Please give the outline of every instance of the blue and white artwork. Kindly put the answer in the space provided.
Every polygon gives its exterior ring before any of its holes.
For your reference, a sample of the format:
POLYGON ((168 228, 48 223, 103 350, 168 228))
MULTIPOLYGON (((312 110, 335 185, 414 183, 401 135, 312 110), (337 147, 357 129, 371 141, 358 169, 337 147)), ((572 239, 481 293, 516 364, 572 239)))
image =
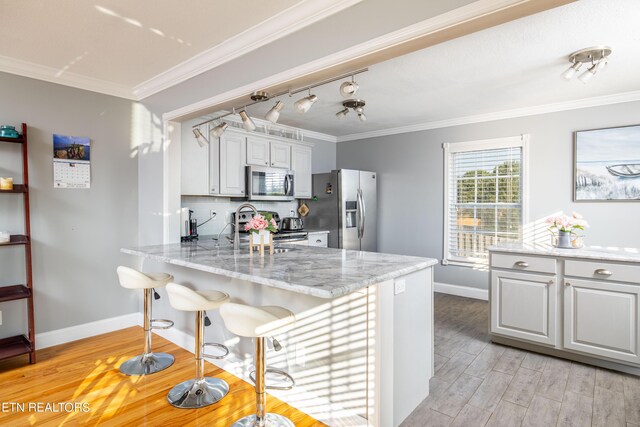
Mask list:
POLYGON ((575 132, 575 201, 625 201, 640 200, 640 125, 623 127, 575 132))

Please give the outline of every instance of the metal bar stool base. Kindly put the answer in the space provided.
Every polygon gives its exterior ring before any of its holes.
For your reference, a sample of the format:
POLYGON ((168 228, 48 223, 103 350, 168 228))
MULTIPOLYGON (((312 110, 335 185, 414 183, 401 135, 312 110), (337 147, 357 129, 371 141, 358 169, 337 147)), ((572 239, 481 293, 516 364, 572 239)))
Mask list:
MULTIPOLYGON (((264 427, 295 427, 294 423, 290 420, 282 415, 271 413, 266 413, 264 427)), ((256 415, 251 415, 240 419, 232 424, 232 427, 252 427, 257 426, 256 421, 256 415)))
POLYGON ((172 388, 167 397, 168 402, 175 407, 186 409, 190 409, 201 408, 213 404, 217 402, 227 395, 229 387, 225 381, 218 378, 206 377, 200 380, 193 379, 185 381, 172 388))
POLYGON ((174 358, 171 354, 165 353, 150 353, 148 354, 139 355, 124 362, 119 369, 121 373, 132 376, 135 375, 143 375, 152 374, 163 370, 171 366, 174 362, 174 358))

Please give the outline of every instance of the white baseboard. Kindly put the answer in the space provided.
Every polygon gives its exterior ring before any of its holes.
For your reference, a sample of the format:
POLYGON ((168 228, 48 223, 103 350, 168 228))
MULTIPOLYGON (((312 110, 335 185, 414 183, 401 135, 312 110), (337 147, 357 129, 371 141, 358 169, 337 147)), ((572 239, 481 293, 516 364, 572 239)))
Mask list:
POLYGON ((488 301, 488 290, 450 284, 434 282, 434 288, 435 292, 443 293, 453 295, 488 301))
POLYGON ((133 326, 142 325, 142 313, 132 313, 130 314, 104 319, 70 327, 60 329, 36 334, 36 349, 41 349, 82 339, 105 333, 111 332, 133 326))

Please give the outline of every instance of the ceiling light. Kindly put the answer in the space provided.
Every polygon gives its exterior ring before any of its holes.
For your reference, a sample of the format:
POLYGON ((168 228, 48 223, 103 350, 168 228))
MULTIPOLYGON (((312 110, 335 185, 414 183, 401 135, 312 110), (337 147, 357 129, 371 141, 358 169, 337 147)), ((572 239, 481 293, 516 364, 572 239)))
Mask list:
POLYGON ((254 131, 256 128, 256 126, 252 119, 248 116, 245 110, 241 110, 238 114, 239 114, 242 120, 244 129, 248 131, 254 131))
POLYGON ((588 70, 581 74, 578 78, 581 81, 585 84, 586 84, 591 81, 597 72, 598 70, 598 65, 594 63, 588 70))
POLYGON ((343 118, 346 114, 345 109, 348 113, 349 108, 353 109, 357 114, 360 121, 365 122, 367 119, 363 108, 366 104, 365 100, 359 99, 347 99, 342 104, 346 108, 337 114, 343 113, 342 116, 343 118))
POLYGON ((265 101, 269 99, 269 95, 267 92, 263 91, 254 91, 250 96, 251 101, 260 102, 265 101))
POLYGON ((338 119, 342 119, 348 114, 349 110, 348 108, 345 108, 337 113, 336 112, 336 116, 338 119))
POLYGON ((219 138, 225 131, 228 127, 228 124, 225 122, 221 123, 210 130, 210 136, 212 137, 219 138))
POLYGON ((360 120, 360 121, 364 122, 368 119, 367 118, 362 107, 359 107, 355 110, 358 115, 358 117, 360 120))
POLYGON ((195 137, 200 147, 203 147, 209 144, 209 142, 204 136, 201 132, 199 128, 194 128, 193 131, 195 137))
POLYGON ((359 89, 359 85, 354 81, 354 77, 352 75, 352 81, 350 82, 343 82, 340 86, 340 87, 339 91, 342 96, 346 98, 347 97, 353 96, 357 91, 359 89))
POLYGON ((608 57, 612 52, 612 48, 607 46, 597 46, 593 47, 587 48, 572 53, 568 58, 572 65, 562 73, 562 77, 567 80, 571 80, 580 70, 583 64, 591 64, 588 70, 579 75, 578 79, 585 83, 591 81, 597 72, 605 68, 608 62, 608 57))
POLYGON ((318 99, 319 98, 315 95, 309 94, 309 96, 303 98, 295 102, 294 105, 295 109, 300 113, 306 113, 311 107, 318 99))
POLYGON ((582 62, 577 62, 572 65, 564 72, 562 73, 562 77, 567 80, 569 80, 575 76, 575 75, 582 65, 582 62))
POLYGON ((279 101, 277 101, 275 105, 266 113, 265 118, 269 121, 275 124, 278 120, 280 115, 280 111, 284 108, 284 106, 283 102, 279 101))

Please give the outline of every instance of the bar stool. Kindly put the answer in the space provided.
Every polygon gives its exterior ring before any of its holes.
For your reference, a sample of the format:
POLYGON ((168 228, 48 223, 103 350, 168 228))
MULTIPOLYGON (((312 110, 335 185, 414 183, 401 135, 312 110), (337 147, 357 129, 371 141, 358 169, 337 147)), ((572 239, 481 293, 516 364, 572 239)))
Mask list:
POLYGON ((213 290, 203 291, 195 291, 175 283, 168 283, 167 288, 170 304, 175 309, 183 311, 192 311, 196 312, 195 321, 195 346, 196 378, 185 381, 173 387, 168 394, 167 399, 172 406, 187 409, 199 408, 210 405, 219 401, 229 392, 229 386, 225 381, 214 377, 204 377, 204 357, 219 359, 226 357, 229 352, 228 348, 220 343, 203 343, 205 322, 209 324, 205 311, 215 309, 226 303, 229 299, 229 294, 213 290), (225 353, 219 356, 205 354, 203 350, 205 346, 212 346, 222 349, 225 353))
POLYGON ((172 275, 165 273, 142 273, 134 269, 120 265, 117 269, 120 285, 125 288, 132 289, 144 289, 144 326, 145 336, 144 353, 128 360, 119 367, 121 373, 128 375, 143 375, 155 373, 164 370, 173 364, 174 358, 171 354, 165 353, 153 353, 151 349, 152 339, 151 331, 154 329, 167 329, 173 326, 173 321, 165 319, 152 319, 152 294, 153 292, 158 300, 159 296, 153 288, 160 288, 165 286, 173 279, 172 275))
POLYGON ((259 426, 280 427, 294 427, 293 422, 284 416, 273 413, 266 413, 266 399, 265 388, 291 389, 295 383, 289 374, 282 371, 265 368, 265 338, 277 329, 295 321, 294 314, 283 307, 275 306, 254 307, 242 304, 232 303, 227 303, 220 308, 220 313, 227 329, 236 335, 255 339, 255 366, 256 414, 247 416, 236 421, 232 426, 237 427, 259 426), (291 382, 291 387, 273 387, 265 386, 265 376, 267 371, 286 376, 291 382))

